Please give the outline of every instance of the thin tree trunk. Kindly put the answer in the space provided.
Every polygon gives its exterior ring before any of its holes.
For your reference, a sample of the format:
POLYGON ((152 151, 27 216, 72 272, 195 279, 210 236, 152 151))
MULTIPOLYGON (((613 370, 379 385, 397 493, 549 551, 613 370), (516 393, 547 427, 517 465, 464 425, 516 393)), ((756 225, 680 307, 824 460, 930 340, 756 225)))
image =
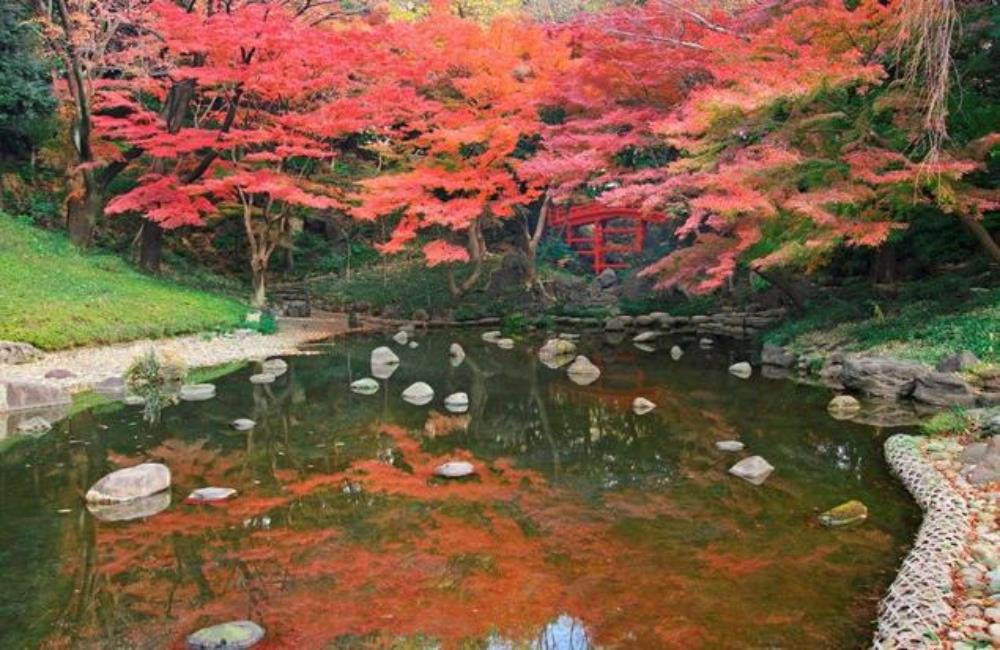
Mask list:
POLYGON ((477 285, 482 273, 485 254, 485 243, 482 234, 480 221, 476 219, 470 225, 468 229, 468 247, 473 267, 472 273, 460 284, 455 279, 453 269, 449 268, 448 277, 450 294, 454 298, 459 298, 477 285))
POLYGON ((78 196, 71 196, 67 203, 67 212, 66 223, 71 242, 81 248, 89 247, 92 242, 94 231, 103 209, 103 197, 96 185, 96 180, 92 170, 83 171, 83 183, 82 194, 78 196))
POLYGON ((537 280, 537 251, 545 229, 550 205, 550 199, 548 193, 546 193, 541 204, 537 221, 534 228, 533 232, 529 232, 526 224, 525 232, 527 240, 527 260, 528 264, 527 283, 529 287, 534 285, 537 280))
POLYGON ((154 222, 146 220, 141 229, 141 238, 139 262, 141 268, 151 273, 157 274, 160 270, 162 253, 163 228, 154 222))
POLYGON ((970 232, 980 245, 985 252, 989 255, 994 264, 1000 264, 1000 246, 987 229, 983 226, 981 222, 971 216, 962 214, 959 218, 964 227, 970 232))
POLYGON ((785 276, 780 271, 766 272, 754 268, 755 273, 776 287, 786 295, 793 303, 797 311, 801 311, 804 307, 805 300, 801 294, 785 276))
POLYGON ((252 266, 252 275, 253 291, 251 301, 251 305, 256 308, 261 309, 265 307, 267 302, 266 291, 266 262, 255 260, 252 266))

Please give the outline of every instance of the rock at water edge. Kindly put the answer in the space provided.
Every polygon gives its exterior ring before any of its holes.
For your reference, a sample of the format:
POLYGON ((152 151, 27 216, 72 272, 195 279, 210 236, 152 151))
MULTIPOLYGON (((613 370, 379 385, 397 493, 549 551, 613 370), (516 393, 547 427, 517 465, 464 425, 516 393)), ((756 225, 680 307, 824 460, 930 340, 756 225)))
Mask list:
POLYGON ((378 381, 372 378, 362 378, 355 381, 350 384, 350 390, 355 393, 365 395, 371 395, 376 393, 379 389, 379 385, 378 381))
POLYGON ((645 397, 638 397, 634 399, 632 406, 633 411, 638 415, 643 415, 655 409, 657 405, 645 397))
POLYGON ((157 463, 144 463, 135 466, 118 470, 106 475, 94 484, 88 491, 85 498, 88 502, 101 503, 116 503, 149 496, 169 488, 171 483, 171 473, 167 466, 157 463))
POLYGON ((762 485, 775 468, 760 456, 752 456, 738 462, 729 469, 729 473, 741 478, 755 485, 762 485))
POLYGON ((434 396, 434 392, 431 386, 424 382, 416 382, 403 391, 402 398, 409 403, 416 405, 424 405, 430 402, 434 396))
POLYGON ((750 377, 752 373, 752 366, 747 362, 741 362, 733 364, 729 367, 728 372, 734 376, 742 379, 746 379, 750 377))
POLYGON ((851 500, 835 507, 819 515, 819 520, 822 525, 829 527, 840 527, 862 522, 868 517, 868 509, 861 501, 855 500, 851 500))
POLYGON ((475 473, 475 467, 471 463, 464 461, 450 461, 438 466, 434 471, 434 475, 444 478, 460 478, 469 476, 475 473))
POLYGON ((186 642, 187 650, 247 650, 260 642, 266 636, 263 628, 249 620, 228 622, 202 629, 188 636, 186 642))

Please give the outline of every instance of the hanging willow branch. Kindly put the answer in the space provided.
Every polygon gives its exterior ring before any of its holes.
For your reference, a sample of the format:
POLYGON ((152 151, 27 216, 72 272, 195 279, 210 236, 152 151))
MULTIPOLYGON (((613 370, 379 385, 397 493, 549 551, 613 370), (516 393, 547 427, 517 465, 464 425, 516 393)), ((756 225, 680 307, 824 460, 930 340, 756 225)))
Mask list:
POLYGON ((958 20, 957 0, 904 0, 901 8, 900 27, 897 43, 897 51, 903 64, 903 76, 909 87, 922 101, 924 112, 923 128, 929 144, 927 161, 935 160, 948 136, 947 130, 948 100, 953 63, 952 56, 952 43, 958 20))

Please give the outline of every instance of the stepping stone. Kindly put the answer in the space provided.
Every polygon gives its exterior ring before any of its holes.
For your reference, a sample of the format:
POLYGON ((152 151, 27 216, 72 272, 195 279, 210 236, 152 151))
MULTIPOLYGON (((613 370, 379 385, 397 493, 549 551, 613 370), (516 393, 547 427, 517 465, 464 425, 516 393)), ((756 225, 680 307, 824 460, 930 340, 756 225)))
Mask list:
POLYGON ((644 343, 633 343, 634 347, 644 352, 651 353, 656 351, 656 347, 652 345, 644 343))
POLYGON ((379 389, 379 385, 376 379, 370 378, 363 378, 355 381, 350 384, 350 390, 355 393, 365 395, 371 395, 376 393, 379 389))
POLYGON ((651 401, 644 397, 638 397, 633 401, 632 408, 637 415, 643 415, 655 409, 657 405, 651 401))
POLYGON ((461 392, 457 392, 445 398, 444 403, 447 410, 456 413, 463 413, 468 410, 469 404, 469 397, 467 393, 461 392))
POLYGON ((494 330, 486 332, 481 335, 481 339, 486 342, 491 343, 495 343, 502 338, 502 332, 494 330))
POLYGON ((670 355, 672 359, 676 361, 680 359, 683 355, 683 351, 678 345, 673 345, 670 351, 670 355))
POLYGON ((653 331, 645 331, 632 338, 633 342, 638 343, 648 343, 653 341, 657 339, 661 336, 661 333, 653 331))
POLYGON ((579 385, 588 385, 594 382, 600 377, 601 371, 598 367, 591 362, 586 356, 579 355, 567 369, 568 377, 575 383, 579 385))
POLYGON ((475 473, 475 468, 473 464, 465 461, 449 461, 435 468, 434 473, 436 476, 444 478, 460 478, 469 476, 475 473))
POLYGON ((775 468, 760 456, 752 456, 738 462, 729 469, 729 473, 741 478, 755 485, 762 485, 775 468))
POLYGON ((88 491, 85 497, 88 502, 103 503, 116 503, 146 497, 169 488, 171 484, 171 474, 169 468, 165 465, 157 463, 144 463, 131 467, 125 468, 109 473, 96 482, 88 491))
POLYGON ((237 490, 232 488, 218 487, 206 487, 193 490, 186 499, 186 503, 208 503, 228 500, 237 494, 237 490))
POLYGON ((719 451, 734 452, 742 451, 745 447, 744 443, 736 440, 727 440, 723 441, 716 441, 715 446, 719 451))
POLYGON ((408 345, 409 349, 415 349, 419 347, 419 343, 416 341, 410 341, 408 345))
POLYGON ((834 418, 840 420, 849 419, 857 414, 861 409, 861 404, 855 397, 848 395, 836 395, 829 403, 827 408, 830 415, 834 418))
POLYGON ((153 516, 169 508, 171 501, 171 494, 169 490, 165 490, 152 495, 117 503, 94 503, 88 502, 86 506, 88 511, 98 520, 106 522, 122 522, 148 518, 153 516))
POLYGON ((405 331, 399 331, 392 337, 393 341, 400 345, 406 345, 409 340, 409 334, 405 331))
POLYGON ((199 630, 186 638, 187 650, 246 650, 258 644, 265 637, 265 630, 254 622, 246 620, 228 622, 199 630))
POLYGON ((276 376, 270 373, 265 372, 256 374, 250 376, 249 380, 251 384, 271 384, 276 380, 276 376))
POLYGON ((746 379, 750 377, 752 373, 752 366, 747 362, 739 362, 730 366, 728 370, 730 374, 742 379, 746 379))
POLYGON ((256 424, 253 420, 245 418, 235 419, 231 424, 231 426, 238 431, 248 431, 254 428, 256 424))
POLYGON ((713 347, 714 343, 713 339, 705 337, 699 340, 699 346, 705 349, 713 347))
POLYGON ((402 398, 409 403, 420 406, 424 405, 433 400, 434 392, 431 386, 424 382, 416 382, 403 391, 402 398))
POLYGON ((371 354, 371 366, 382 365, 390 365, 399 364, 400 359, 390 348, 383 346, 374 349, 371 354))
POLYGON ((455 342, 450 345, 449 352, 452 367, 456 367, 464 361, 466 354, 463 348, 459 343, 455 342))
POLYGON ((187 401, 203 401, 215 397, 216 393, 216 387, 212 384, 189 384, 181 386, 180 395, 180 399, 187 401))
POLYGON ((123 404, 130 406, 141 406, 145 405, 146 401, 144 397, 137 395, 126 395, 123 400, 123 404))
POLYGON ((868 509, 861 501, 855 500, 851 500, 835 507, 819 515, 819 520, 822 525, 829 527, 839 527, 846 526, 862 522, 867 519, 868 513, 868 509))
POLYGON ((515 347, 515 343, 513 339, 507 338, 502 338, 498 340, 497 339, 496 344, 499 348, 507 350, 513 349, 515 347))
POLYGON ((288 368, 288 364, 283 359, 277 358, 269 359, 262 363, 262 372, 270 374, 276 377, 280 376, 287 372, 288 368))

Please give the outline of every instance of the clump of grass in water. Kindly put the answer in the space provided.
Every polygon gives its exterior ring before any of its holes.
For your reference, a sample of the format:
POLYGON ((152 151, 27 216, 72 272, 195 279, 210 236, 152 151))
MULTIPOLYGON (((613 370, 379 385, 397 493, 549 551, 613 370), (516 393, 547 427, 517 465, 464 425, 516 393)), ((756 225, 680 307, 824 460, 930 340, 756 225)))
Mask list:
POLYGON ((157 422, 164 407, 176 402, 178 392, 187 374, 187 369, 182 361, 166 354, 162 358, 158 357, 154 350, 150 349, 132 362, 125 374, 126 385, 130 392, 144 398, 144 420, 150 423, 157 422))
POLYGON ((963 433, 969 430, 972 422, 968 415, 962 409, 955 409, 953 410, 940 412, 921 424, 921 430, 926 434, 931 436, 963 433))

